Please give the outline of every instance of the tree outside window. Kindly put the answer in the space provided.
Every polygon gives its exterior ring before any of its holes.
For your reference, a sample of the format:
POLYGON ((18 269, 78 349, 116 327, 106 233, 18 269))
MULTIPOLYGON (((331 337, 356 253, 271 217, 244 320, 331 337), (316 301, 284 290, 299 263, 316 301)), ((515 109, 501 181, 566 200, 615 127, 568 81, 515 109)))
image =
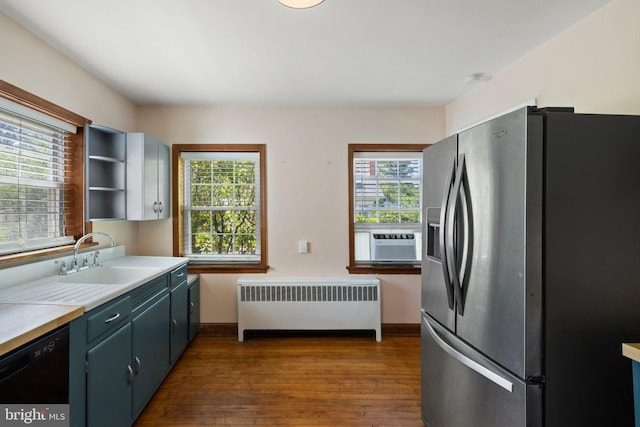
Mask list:
POLYGON ((174 163, 179 173, 178 183, 173 179, 179 195, 176 206, 178 221, 178 244, 174 244, 174 253, 190 258, 190 270, 203 272, 211 269, 249 271, 255 268, 266 271, 266 245, 264 173, 264 145, 174 145, 174 163))
POLYGON ((67 211, 71 203, 64 192, 70 175, 70 146, 71 132, 23 115, 9 109, 10 105, 6 108, 0 108, 0 255, 12 254, 73 244, 74 236, 66 226, 67 211))
POLYGON ((193 160, 190 167, 191 189, 191 234, 192 238, 191 245, 192 251, 199 254, 224 255, 256 255, 256 233, 257 229, 256 216, 256 166, 254 161, 232 160, 193 160))

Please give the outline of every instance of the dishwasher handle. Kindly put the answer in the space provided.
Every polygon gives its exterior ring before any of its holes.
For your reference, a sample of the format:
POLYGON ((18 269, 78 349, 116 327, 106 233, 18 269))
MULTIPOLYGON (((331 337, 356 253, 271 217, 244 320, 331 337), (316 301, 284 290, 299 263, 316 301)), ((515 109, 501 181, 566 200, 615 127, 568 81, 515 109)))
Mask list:
POLYGON ((10 377, 15 373, 18 372, 24 368, 29 364, 29 353, 25 353, 17 357, 4 362, 0 366, 0 383, 6 379, 10 377))

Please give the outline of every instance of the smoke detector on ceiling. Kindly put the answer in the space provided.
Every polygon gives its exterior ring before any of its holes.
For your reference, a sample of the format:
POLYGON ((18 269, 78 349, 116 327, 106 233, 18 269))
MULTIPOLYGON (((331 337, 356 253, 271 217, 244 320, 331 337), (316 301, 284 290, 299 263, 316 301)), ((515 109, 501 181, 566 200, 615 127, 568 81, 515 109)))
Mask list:
POLYGON ((474 73, 467 76, 466 79, 466 83, 471 84, 479 82, 486 82, 490 80, 491 80, 492 76, 482 72, 477 72, 479 73, 474 73))

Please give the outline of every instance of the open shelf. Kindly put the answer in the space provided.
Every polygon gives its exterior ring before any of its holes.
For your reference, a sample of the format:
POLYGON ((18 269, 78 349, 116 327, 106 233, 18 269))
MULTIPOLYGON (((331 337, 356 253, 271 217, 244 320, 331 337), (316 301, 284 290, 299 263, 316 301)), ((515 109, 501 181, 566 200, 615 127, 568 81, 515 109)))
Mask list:
POLYGON ((105 127, 93 125, 88 125, 85 130, 86 182, 87 213, 85 218, 90 221, 99 220, 121 220, 126 218, 126 137, 125 133, 105 127))

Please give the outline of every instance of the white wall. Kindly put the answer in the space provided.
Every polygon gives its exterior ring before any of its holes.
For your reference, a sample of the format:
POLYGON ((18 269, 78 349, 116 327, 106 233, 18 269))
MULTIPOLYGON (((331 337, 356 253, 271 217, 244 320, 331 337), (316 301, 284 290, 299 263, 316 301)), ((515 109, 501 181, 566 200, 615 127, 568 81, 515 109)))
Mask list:
MULTIPOLYGON (((2 53, 0 64, 0 79, 89 119, 96 123, 123 130, 136 130, 138 112, 138 108, 124 97, 101 82, 27 31, 5 15, 0 12, 0 49, 2 53)), ((94 223, 94 231, 107 231, 113 234, 119 244, 125 244, 129 253, 137 253, 137 223, 119 222, 94 223)))
MULTIPOLYGON (((444 108, 336 109, 145 108, 141 109, 31 34, 0 12, 0 46, 4 53, 0 65, 0 78, 100 124, 127 131, 144 130, 169 143, 267 143, 268 177, 269 262, 272 275, 345 275, 348 261, 347 170, 347 143, 428 143, 438 141, 444 134, 444 108), (297 254, 297 243, 301 238, 311 242, 311 252, 307 255, 297 254)), ((149 222, 94 222, 94 230, 111 232, 118 242, 126 245, 128 254, 171 255, 171 220, 149 222)), ((420 291, 419 276, 383 276, 383 321, 389 323, 419 323, 420 291)), ((236 322, 234 275, 205 275, 202 279, 203 322, 236 322)))
POLYGON ((447 135, 478 121, 535 97, 539 106, 574 106, 577 112, 590 113, 640 114, 640 0, 613 0, 608 4, 496 74, 489 82, 479 84, 467 93, 446 106, 446 131, 447 135))
MULTIPOLYGON (((266 143, 267 147, 270 275, 345 275, 348 260, 347 215, 347 143, 394 142, 431 143, 456 130, 529 99, 536 98, 539 106, 574 106, 578 112, 592 112, 640 114, 640 24, 640 2, 636 0, 614 0, 609 4, 496 74, 491 81, 477 86, 444 108, 348 109, 138 108, 119 94, 103 84, 0 13, 0 46, 4 52, 0 65, 0 78, 101 124, 124 130, 146 131, 168 143, 266 143), (311 241, 311 254, 297 254, 297 243, 301 238, 311 241)), ((112 232, 131 254, 171 255, 171 220, 144 223, 124 222, 96 223, 94 229, 112 232)), ((419 276, 384 276, 383 280, 383 322, 388 323, 419 323, 419 276)), ((235 275, 206 275, 202 277, 203 322, 235 322, 235 275)))
MULTIPOLYGON (((189 108, 147 107, 140 110, 140 128, 168 144, 251 143, 266 143, 267 173, 269 276, 346 276, 348 261, 348 187, 347 144, 352 143, 434 143, 444 136, 444 108, 189 108), (310 241, 310 254, 298 254, 298 240, 310 241)), ((382 278, 383 323, 419 323, 420 303, 420 277, 416 275, 389 275, 382 278)), ((202 322, 236 322, 236 275, 202 275, 202 322)), ((139 230, 139 248, 142 253, 170 255, 172 250, 172 222, 168 221, 141 223, 139 230)))

